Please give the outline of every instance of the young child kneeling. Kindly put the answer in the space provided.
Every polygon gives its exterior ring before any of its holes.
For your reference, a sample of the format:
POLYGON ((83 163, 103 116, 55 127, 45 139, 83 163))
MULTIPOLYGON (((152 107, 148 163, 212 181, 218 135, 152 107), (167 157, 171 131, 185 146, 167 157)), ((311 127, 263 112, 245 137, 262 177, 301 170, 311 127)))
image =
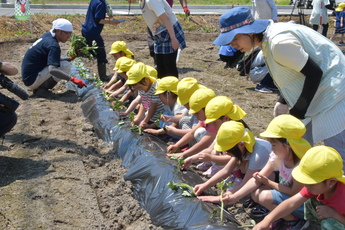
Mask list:
MULTIPOLYGON (((326 230, 341 230, 345 229, 345 178, 343 169, 343 161, 339 153, 331 147, 323 146, 317 146, 308 150, 298 166, 292 171, 292 175, 295 180, 305 185, 300 192, 279 204, 276 208, 259 223, 254 228, 255 230, 268 229, 270 225, 273 221, 277 222, 284 216, 292 212, 305 202, 305 218, 308 220, 312 220, 321 223, 321 229, 326 230)), ((308 226, 308 221, 304 226, 298 229, 306 229, 308 226)))

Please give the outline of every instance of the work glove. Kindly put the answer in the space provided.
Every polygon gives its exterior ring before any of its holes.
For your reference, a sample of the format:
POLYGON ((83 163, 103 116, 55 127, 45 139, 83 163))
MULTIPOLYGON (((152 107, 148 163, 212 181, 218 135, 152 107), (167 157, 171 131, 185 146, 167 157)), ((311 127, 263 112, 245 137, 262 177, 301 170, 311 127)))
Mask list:
POLYGON ((282 102, 277 102, 274 107, 274 114, 273 112, 274 117, 275 117, 282 114, 288 114, 288 105, 286 104, 280 103, 282 102))
POLYGON ((185 14, 187 17, 190 16, 190 11, 186 5, 184 8, 183 6, 183 10, 185 14))
POLYGON ((81 80, 73 77, 71 77, 71 82, 75 83, 78 87, 79 88, 83 88, 85 86, 86 88, 86 84, 81 80))

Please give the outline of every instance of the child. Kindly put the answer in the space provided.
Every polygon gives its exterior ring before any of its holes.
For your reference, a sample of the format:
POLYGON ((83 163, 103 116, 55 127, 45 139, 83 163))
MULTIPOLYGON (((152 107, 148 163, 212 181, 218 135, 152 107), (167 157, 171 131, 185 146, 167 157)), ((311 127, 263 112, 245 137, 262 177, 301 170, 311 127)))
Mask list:
MULTIPOLYGON (((117 76, 125 81, 128 79, 126 73, 136 62, 136 61, 130 58, 126 57, 120 57, 116 62, 114 70, 115 70, 117 76)), ((128 86, 129 85, 123 84, 120 88, 115 91, 112 92, 109 97, 115 98, 116 97, 120 94, 124 92, 129 89, 128 86)), ((108 91, 109 90, 105 91, 108 92, 108 91)), ((120 81, 122 81, 121 79, 120 81)))
MULTIPOLYGON (((244 126, 248 128, 246 124, 242 120, 246 113, 237 105, 233 105, 231 99, 225 96, 217 96, 208 102, 205 108, 205 113, 206 117, 205 124, 212 126, 218 131, 222 123, 227 121, 232 120, 243 122, 244 126)), ((227 155, 220 155, 212 154, 214 151, 214 142, 209 148, 205 149, 199 153, 195 155, 189 157, 185 159, 185 163, 182 165, 182 169, 186 168, 191 164, 195 162, 200 161, 205 162, 200 164, 195 167, 199 170, 208 170, 202 174, 211 177, 221 168, 217 165, 225 165, 231 158, 227 155), (212 166, 212 162, 214 163, 212 166)))
MULTIPOLYGON (((268 229, 272 222, 287 215, 297 208, 301 205, 305 204, 305 215, 306 219, 321 222, 321 229, 326 230, 341 230, 345 229, 345 180, 344 171, 342 170, 343 164, 342 158, 336 150, 330 147, 324 146, 317 146, 308 150, 298 166, 293 170, 292 175, 295 180, 305 185, 300 192, 280 204, 268 215, 259 223, 254 228, 255 230, 268 229)), ((308 221, 306 224, 298 229, 305 229, 308 225, 308 221)))
MULTIPOLYGON (((267 138, 272 145, 273 152, 270 155, 269 160, 265 166, 260 172, 254 173, 252 178, 237 191, 235 193, 227 192, 221 198, 221 200, 228 204, 232 204, 244 197, 250 193, 253 201, 272 211, 280 202, 294 195, 302 188, 302 184, 294 181, 291 175, 291 172, 297 165, 304 154, 311 146, 307 141, 302 138, 306 130, 304 124, 299 120, 291 115, 281 115, 274 118, 267 127, 266 131, 260 134, 262 136, 267 138), (279 170, 279 183, 276 182, 268 178, 275 170, 279 170)), ((299 226, 303 221, 303 205, 301 207, 291 214, 284 216, 284 225, 288 226, 299 226)), ((256 217, 261 217, 267 214, 267 210, 260 208, 254 209, 252 211, 252 215, 256 217)), ((201 197, 199 199, 206 201, 214 200, 214 197, 201 197)))
MULTIPOLYGON (((127 73, 128 79, 126 83, 131 89, 138 90, 138 96, 132 103, 139 101, 142 105, 146 111, 146 114, 144 118, 140 123, 139 126, 145 129, 148 128, 156 128, 155 121, 158 117, 158 114, 164 112, 164 106, 157 95, 154 95, 157 85, 156 79, 148 74, 147 68, 145 64, 140 62, 133 65, 127 73)), ((143 113, 139 113, 136 115, 140 118, 142 117, 143 113)))
POLYGON ((130 58, 132 59, 134 58, 134 54, 126 47, 126 43, 123 41, 117 41, 113 43, 111 47, 111 51, 108 53, 110 54, 114 57, 115 61, 115 66, 114 71, 115 71, 110 81, 106 84, 101 87, 109 89, 105 92, 107 93, 111 93, 117 89, 124 85, 126 80, 117 74, 116 63, 119 58, 124 57, 130 58))
POLYGON ((204 109, 209 101, 216 96, 213 90, 207 88, 204 89, 199 89, 194 92, 190 98, 189 105, 189 114, 193 114, 200 121, 197 125, 193 127, 191 131, 184 135, 178 142, 173 145, 168 146, 167 151, 171 153, 182 147, 190 142, 194 137, 196 131, 201 127, 205 128, 206 132, 199 142, 194 145, 190 148, 182 153, 168 154, 169 157, 173 156, 180 157, 187 157, 195 154, 210 146, 215 138, 217 131, 213 126, 207 125, 204 122, 206 118, 204 109))
MULTIPOLYGON (((235 121, 227 121, 222 124, 219 129, 214 147, 215 151, 224 152, 229 155, 227 164, 207 181, 202 184, 198 184, 194 188, 195 193, 197 196, 201 195, 203 191, 230 176, 229 182, 233 182, 230 188, 232 193, 234 193, 244 185, 252 176, 256 172, 260 171, 265 165, 268 160, 271 149, 271 144, 268 142, 260 139, 256 139, 250 130, 246 129, 242 123, 235 121)), ((219 197, 215 197, 215 202, 219 202, 219 197)))
MULTIPOLYGON (((180 129, 183 127, 179 126, 179 121, 182 116, 186 116, 188 114, 188 110, 185 106, 177 104, 177 87, 179 80, 175 77, 169 76, 161 79, 157 81, 157 87, 155 95, 158 95, 165 108, 165 111, 160 118, 161 122, 160 127, 162 129, 145 129, 144 131, 148 133, 154 134, 156 135, 169 134, 168 129, 172 126, 176 127, 176 128, 180 129), (175 122, 170 122, 172 120, 175 122)), ((179 140, 181 136, 177 135, 171 135, 179 140)))
POLYGON ((335 9, 334 13, 336 17, 335 25, 336 29, 335 28, 335 33, 331 38, 331 39, 333 42, 337 34, 340 34, 341 38, 340 37, 340 41, 338 44, 339 46, 343 46, 345 45, 344 40, 345 27, 344 20, 345 14, 344 10, 345 6, 345 3, 340 3, 336 9, 335 9))
POLYGON ((144 20, 154 36, 154 48, 155 58, 157 66, 158 78, 161 78, 167 76, 173 76, 178 77, 178 72, 176 64, 176 59, 179 47, 181 50, 186 47, 185 36, 182 28, 180 24, 172 10, 170 6, 166 1, 156 0, 152 0, 148 1, 144 0, 140 0, 140 8, 143 14, 144 20))

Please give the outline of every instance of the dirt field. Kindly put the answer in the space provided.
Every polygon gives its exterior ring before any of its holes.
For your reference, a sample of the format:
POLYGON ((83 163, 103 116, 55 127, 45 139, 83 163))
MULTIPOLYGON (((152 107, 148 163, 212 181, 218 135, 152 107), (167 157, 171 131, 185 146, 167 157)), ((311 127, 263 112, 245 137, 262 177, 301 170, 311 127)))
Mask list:
MULTIPOLYGON (((148 214, 140 208, 138 203, 132 196, 131 183, 123 179, 124 169, 120 167, 121 163, 111 148, 96 137, 92 127, 84 118, 80 107, 81 101, 73 92, 67 91, 61 83, 53 90, 56 95, 49 98, 30 97, 26 102, 16 98, 22 103, 18 111, 18 123, 7 136, 1 148, 0 165, 0 229, 160 229, 152 223, 148 214)), ((218 48, 211 44, 217 35, 217 16, 202 17, 194 16, 189 21, 179 18, 185 28, 187 47, 181 54, 178 65, 181 78, 186 77, 195 77, 201 83, 213 89, 219 95, 228 96, 248 113, 244 120, 248 123, 256 136, 263 131, 271 119, 274 104, 278 97, 277 94, 264 94, 253 91, 255 84, 238 75, 235 69, 223 69, 224 64, 218 61, 218 48)), ((23 55, 34 40, 42 34, 50 29, 51 23, 55 17, 47 15, 32 16, 33 30, 33 38, 28 35, 29 22, 18 22, 8 17, 0 17, 2 28, 0 36, 0 44, 1 60, 12 62, 20 69, 23 55)), ((152 66, 153 62, 148 53, 146 34, 146 27, 141 17, 122 17, 127 20, 123 25, 116 27, 106 26, 103 35, 108 51, 113 41, 122 40, 127 42, 128 48, 134 52, 136 60, 152 66)), ((248 223, 249 217, 240 204, 228 208, 241 223, 248 223)), ((66 17, 73 22, 76 34, 80 34, 81 24, 85 18, 80 16, 66 17)), ((110 74, 114 66, 114 60, 109 55, 108 73, 110 74)), ((10 78, 23 86, 20 74, 10 78)), ((96 71, 95 64, 87 63, 92 73, 96 71)), ((62 45, 64 54, 68 48, 69 43, 62 45)), ((0 91, 12 96, 8 91, 0 91)))

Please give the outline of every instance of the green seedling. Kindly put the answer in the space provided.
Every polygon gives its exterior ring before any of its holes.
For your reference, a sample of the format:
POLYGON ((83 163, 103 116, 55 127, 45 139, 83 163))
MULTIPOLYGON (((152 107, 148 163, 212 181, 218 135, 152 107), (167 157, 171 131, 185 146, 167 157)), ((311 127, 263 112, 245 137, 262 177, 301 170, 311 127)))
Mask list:
POLYGON ((154 122, 157 127, 159 127, 160 122, 160 118, 162 114, 163 113, 159 113, 156 120, 154 122))
POLYGON ((173 182, 175 181, 170 181, 167 185, 168 187, 174 191, 179 191, 177 190, 182 189, 183 191, 182 196, 187 197, 191 197, 195 196, 195 195, 193 187, 185 183, 180 182, 178 183, 173 182))
POLYGON ((132 131, 138 132, 139 135, 143 135, 143 132, 142 127, 141 127, 137 125, 133 125, 131 128, 132 131))
MULTIPOLYGON (((226 190, 231 184, 232 183, 227 183, 226 180, 223 180, 223 181, 217 184, 218 189, 219 187, 220 193, 220 197, 223 197, 223 194, 226 190)), ((224 203, 221 199, 220 218, 221 223, 223 221, 224 207, 224 203)))
POLYGON ((180 171, 181 171, 181 167, 184 163, 184 157, 180 156, 182 157, 171 156, 170 159, 175 160, 177 160, 177 170, 180 171))
POLYGON ((88 46, 88 45, 85 38, 84 37, 73 34, 71 38, 69 40, 71 43, 70 49, 67 51, 67 55, 72 58, 82 57, 86 58, 90 60, 93 60, 94 58, 93 54, 97 53, 96 52, 95 50, 98 48, 96 42, 94 41, 92 42, 92 46, 88 46))
POLYGON ((136 114, 134 112, 130 112, 127 116, 128 116, 131 122, 134 122, 134 119, 136 114))
POLYGON ((117 126, 119 126, 119 127, 124 125, 126 123, 124 121, 120 121, 117 126))
POLYGON ((121 110, 125 109, 125 105, 124 107, 122 101, 116 99, 113 103, 112 101, 110 108, 111 107, 115 113, 119 114, 121 110))

